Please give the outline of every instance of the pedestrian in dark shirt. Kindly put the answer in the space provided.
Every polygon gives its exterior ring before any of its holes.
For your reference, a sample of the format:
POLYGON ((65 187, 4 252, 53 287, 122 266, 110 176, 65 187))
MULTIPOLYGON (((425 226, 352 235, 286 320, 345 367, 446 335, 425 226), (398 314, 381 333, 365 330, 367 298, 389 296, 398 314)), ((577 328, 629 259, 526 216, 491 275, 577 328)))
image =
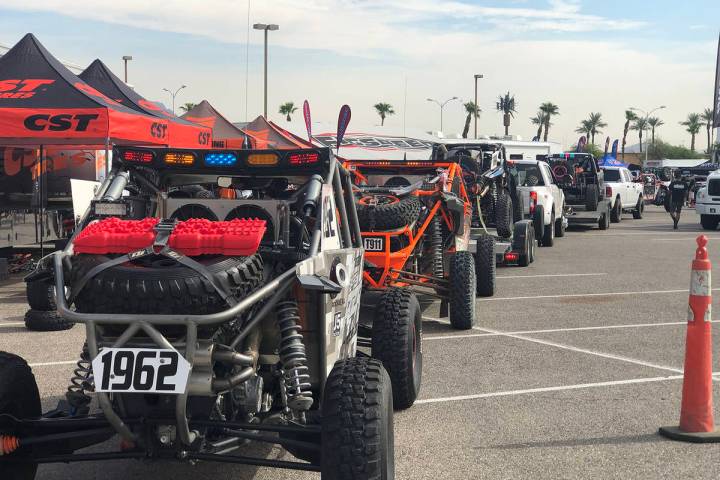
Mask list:
POLYGON ((670 183, 669 188, 671 199, 670 206, 671 204, 670 213, 674 223, 674 229, 678 229, 678 225, 682 208, 686 200, 689 190, 688 184, 682 178, 681 173, 678 169, 674 174, 674 180, 670 183))

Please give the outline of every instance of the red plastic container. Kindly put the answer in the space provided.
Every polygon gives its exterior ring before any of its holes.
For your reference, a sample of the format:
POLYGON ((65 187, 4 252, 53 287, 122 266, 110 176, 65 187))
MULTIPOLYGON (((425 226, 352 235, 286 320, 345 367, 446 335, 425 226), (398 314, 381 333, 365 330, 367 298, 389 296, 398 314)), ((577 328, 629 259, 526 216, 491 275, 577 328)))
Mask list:
MULTIPOLYGON (((266 221, 257 219, 235 219, 228 221, 212 221, 205 219, 191 219, 177 223, 167 243, 171 248, 189 256, 212 254, 231 256, 247 256, 255 253, 266 230, 266 221)), ((156 235, 153 229, 160 220, 156 218, 148 218, 141 220, 123 220, 113 217, 89 225, 77 237, 74 244, 74 253, 103 254, 115 253, 119 254, 132 252, 152 245, 156 235)))

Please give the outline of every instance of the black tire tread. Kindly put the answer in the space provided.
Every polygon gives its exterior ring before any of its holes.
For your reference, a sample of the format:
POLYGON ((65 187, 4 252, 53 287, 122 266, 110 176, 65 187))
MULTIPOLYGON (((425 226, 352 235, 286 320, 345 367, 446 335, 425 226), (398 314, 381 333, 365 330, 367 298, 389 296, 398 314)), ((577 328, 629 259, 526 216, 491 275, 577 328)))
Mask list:
POLYGON ((61 331, 70 329, 75 325, 74 322, 69 321, 61 317, 57 311, 48 311, 29 309, 24 316, 24 322, 27 329, 33 331, 40 331, 44 332, 51 331, 61 331))
POLYGON ((490 297, 494 295, 496 284, 496 269, 495 246, 495 238, 489 235, 483 235, 477 239, 477 251, 475 257, 476 287, 476 295, 482 297, 490 297))
POLYGON ((45 311, 53 311, 57 309, 54 286, 51 279, 40 279, 26 282, 26 295, 28 303, 31 309, 45 311))
POLYGON ((585 204, 588 211, 593 211, 597 210, 599 202, 598 186, 594 184, 591 184, 586 187, 586 200, 585 204))
POLYGON ((552 247, 554 244, 555 215, 553 211, 551 214, 551 221, 548 225, 544 225, 543 230, 543 235, 541 241, 541 246, 546 247, 552 247))
POLYGON ((513 212, 512 200, 509 194, 505 192, 502 192, 497 199, 495 213, 496 230, 499 237, 504 238, 509 238, 512 236, 513 212))
POLYGON ((450 296, 449 312, 451 325, 456 329, 463 330, 471 329, 475 322, 475 309, 476 277, 474 261, 472 254, 466 251, 455 252, 450 261, 450 276, 449 280, 450 296))
POLYGON ((643 196, 640 196, 637 203, 635 208, 632 213, 633 217, 633 219, 641 219, 643 218, 644 208, 644 200, 643 196))
POLYGON ((421 201, 415 196, 409 196, 400 199, 397 203, 373 206, 363 205, 359 203, 356 204, 359 224, 363 231, 389 230, 401 228, 410 225, 418 219, 423 205, 421 201))

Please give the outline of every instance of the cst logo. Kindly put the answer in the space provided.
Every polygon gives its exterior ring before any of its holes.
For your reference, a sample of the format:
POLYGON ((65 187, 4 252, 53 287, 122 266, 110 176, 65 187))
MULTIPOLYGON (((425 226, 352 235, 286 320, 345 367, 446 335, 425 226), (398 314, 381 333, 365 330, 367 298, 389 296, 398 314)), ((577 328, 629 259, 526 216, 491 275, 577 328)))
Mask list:
POLYGON ((5 80, 0 80, 0 99, 4 98, 13 99, 25 99, 33 97, 42 86, 49 85, 55 82, 55 80, 47 79, 9 79, 5 80))
POLYGON ((201 145, 208 145, 210 142, 210 134, 206 132, 202 132, 198 134, 198 144, 201 145))
POLYGON ((153 137, 162 139, 166 137, 167 131, 167 125, 162 123, 154 122, 151 126, 150 132, 153 137))
POLYGON ((46 130, 53 131, 64 131, 71 130, 79 132, 83 132, 87 130, 90 122, 98 118, 99 114, 59 114, 55 115, 43 114, 36 114, 25 117, 24 124, 25 128, 32 131, 42 131, 46 130))

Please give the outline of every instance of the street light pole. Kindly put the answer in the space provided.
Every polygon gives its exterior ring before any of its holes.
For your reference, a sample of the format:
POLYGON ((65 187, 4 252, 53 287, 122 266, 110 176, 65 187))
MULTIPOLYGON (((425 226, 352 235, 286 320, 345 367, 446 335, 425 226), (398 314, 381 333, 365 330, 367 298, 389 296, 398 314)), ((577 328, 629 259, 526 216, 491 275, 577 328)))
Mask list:
MULTIPOLYGON (((632 107, 631 106, 630 110, 640 112, 645 114, 645 128, 647 131, 647 123, 649 118, 651 114, 658 110, 666 108, 663 104, 662 106, 657 107, 648 112, 640 108, 632 107)), ((645 158, 644 163, 642 167, 646 168, 648 160, 648 145, 647 138, 646 139, 645 158)))
MULTIPOLYGON (((476 74, 474 75, 475 83, 475 95, 474 100, 476 108, 478 107, 478 79, 480 79, 484 78, 482 74, 476 74)), ((477 139, 477 115, 474 115, 474 138, 477 139)))
POLYGON ((442 103, 436 100, 431 98, 427 98, 427 101, 436 103, 440 108, 440 132, 443 132, 443 112, 444 108, 447 104, 448 103, 453 100, 457 100, 459 97, 454 96, 442 103))
POLYGON ((126 55, 122 57, 122 58, 124 62, 124 81, 127 85, 128 79, 128 61, 132 60, 134 58, 130 55, 126 55))
POLYGON ((162 90, 167 92, 171 95, 172 99, 172 108, 173 116, 175 113, 175 99, 180 90, 186 88, 186 85, 182 85, 174 92, 166 88, 162 88, 164 89, 162 90))
POLYGON ((253 25, 253 28, 257 30, 264 30, 264 115, 267 119, 268 111, 268 31, 274 31, 279 30, 279 26, 276 24, 262 24, 258 23, 253 25))

